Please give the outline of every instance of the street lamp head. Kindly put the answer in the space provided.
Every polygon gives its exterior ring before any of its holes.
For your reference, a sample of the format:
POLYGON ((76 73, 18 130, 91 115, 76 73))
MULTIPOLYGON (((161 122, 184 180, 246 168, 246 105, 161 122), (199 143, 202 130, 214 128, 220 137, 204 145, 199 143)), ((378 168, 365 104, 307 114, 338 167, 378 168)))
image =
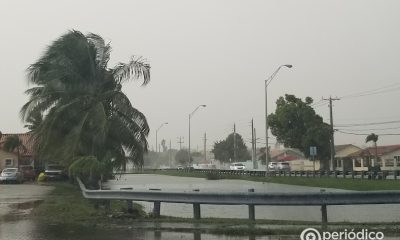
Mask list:
POLYGON ((163 123, 166 124, 168 124, 168 122, 163 123))
POLYGON ((285 64, 287 65, 281 65, 287 67, 288 68, 292 68, 293 66, 289 64, 285 64))
POLYGON ((206 107, 206 105, 205 105, 201 105, 199 106, 206 107))

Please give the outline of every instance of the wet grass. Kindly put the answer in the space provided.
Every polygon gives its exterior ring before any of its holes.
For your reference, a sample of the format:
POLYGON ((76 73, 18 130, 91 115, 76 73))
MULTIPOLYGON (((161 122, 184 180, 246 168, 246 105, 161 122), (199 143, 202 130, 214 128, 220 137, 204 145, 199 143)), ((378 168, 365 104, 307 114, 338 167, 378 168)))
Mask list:
POLYGON ((141 205, 135 203, 133 213, 127 213, 125 206, 122 201, 110 201, 110 205, 109 210, 106 206, 104 201, 93 201, 84 198, 78 186, 65 182, 50 183, 55 189, 45 198, 41 205, 32 210, 32 216, 39 221, 48 224, 74 224, 78 223, 84 225, 102 224, 106 225, 115 222, 120 218, 138 218, 145 217, 146 215, 141 205))
MULTIPOLYGON (((347 190, 365 191, 380 190, 400 190, 400 181, 390 180, 379 180, 357 179, 324 177, 318 178, 320 177, 311 178, 313 177, 293 177, 284 176, 268 177, 246 176, 235 175, 221 174, 219 179, 232 179, 252 181, 259 182, 285 184, 291 185, 306 186, 324 188, 333 188, 347 190)), ((186 172, 175 170, 171 170, 165 171, 161 170, 159 171, 151 171, 146 173, 174 176, 184 177, 188 177, 207 178, 207 173, 191 172, 186 172)))
MULTIPOLYGON (((319 222, 286 221, 268 220, 260 220, 252 221, 245 219, 211 218, 204 218, 199 220, 195 220, 191 218, 183 218, 162 216, 158 218, 152 218, 150 214, 146 214, 141 205, 134 204, 135 211, 131 214, 126 212, 125 205, 125 201, 111 201, 110 209, 107 212, 104 205, 100 202, 94 202, 84 198, 78 186, 63 182, 65 183, 51 183, 55 188, 45 199, 40 205, 33 209, 30 217, 42 224, 53 226, 67 226, 71 229, 79 228, 100 229, 119 229, 124 230, 134 228, 140 228, 152 231, 189 232, 196 232, 223 235, 235 235, 239 236, 254 235, 298 234, 307 226, 321 226, 319 222), (96 204, 100 206, 96 208, 96 204)), ((329 230, 334 229, 344 230, 344 226, 355 229, 362 228, 375 228, 384 229, 385 233, 398 232, 400 229, 400 223, 370 223, 366 224, 340 223, 329 224, 329 230)))

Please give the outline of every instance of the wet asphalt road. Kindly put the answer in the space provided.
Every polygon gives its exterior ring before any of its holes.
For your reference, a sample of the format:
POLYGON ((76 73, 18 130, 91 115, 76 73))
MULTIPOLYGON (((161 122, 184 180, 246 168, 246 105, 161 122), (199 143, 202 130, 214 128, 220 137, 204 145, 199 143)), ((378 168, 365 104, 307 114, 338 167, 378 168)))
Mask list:
POLYGON ((22 184, 0 184, 0 219, 1 219, 12 210, 10 207, 11 204, 31 202, 43 199, 53 188, 50 186, 39 185, 39 184, 29 182, 22 184))

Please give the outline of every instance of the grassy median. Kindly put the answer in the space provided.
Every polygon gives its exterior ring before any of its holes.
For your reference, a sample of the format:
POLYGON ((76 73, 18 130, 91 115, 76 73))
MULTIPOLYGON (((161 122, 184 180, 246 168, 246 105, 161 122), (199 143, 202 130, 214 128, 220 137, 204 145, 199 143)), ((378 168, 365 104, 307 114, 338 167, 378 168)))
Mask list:
MULTIPOLYGON (((97 202, 98 208, 95 207, 96 203, 83 197, 79 187, 65 182, 58 183, 49 183, 55 188, 44 200, 40 205, 33 209, 32 213, 29 217, 43 225, 52 226, 61 226, 69 231, 72 229, 97 229, 115 231, 122 231, 134 228, 140 228, 150 231, 185 232, 196 232, 227 235, 272 235, 289 234, 298 235, 306 227, 310 226, 319 228, 320 222, 283 221, 271 220, 257 220, 254 222, 244 219, 208 218, 197 220, 190 218, 182 218, 162 216, 159 218, 152 218, 150 214, 146 214, 141 205, 134 204, 134 213, 127 213, 125 206, 125 201, 112 201, 109 210, 101 202, 97 202)), ((329 224, 329 230, 342 229, 344 225, 348 228, 360 229, 367 226, 372 229, 383 229, 387 233, 396 233, 400 230, 397 223, 370 223, 366 224, 338 223, 329 224)), ((186 172, 185 176, 190 176, 186 172)))
POLYGON ((32 216, 39 221, 46 224, 63 224, 96 225, 110 226, 114 224, 118 224, 122 219, 134 219, 147 217, 141 205, 137 204, 134 204, 134 211, 131 213, 126 213, 126 205, 124 202, 115 200, 114 201, 110 201, 109 208, 105 201, 96 200, 96 201, 85 199, 82 194, 78 186, 65 182, 48 183, 54 187, 54 189, 37 208, 33 209, 32 216))
MULTIPOLYGON (((219 179, 232 179, 252 181, 273 183, 293 185, 304 186, 316 187, 323 188, 333 188, 338 189, 362 191, 383 190, 400 190, 400 181, 392 180, 382 180, 354 179, 348 178, 344 179, 339 177, 338 178, 328 177, 307 177, 297 177, 281 176, 267 177, 247 176, 237 175, 221 174, 219 179)), ((145 173, 184 177, 189 177, 206 178, 209 176, 205 173, 195 172, 188 172, 176 170, 159 170, 155 171, 149 171, 145 173)))

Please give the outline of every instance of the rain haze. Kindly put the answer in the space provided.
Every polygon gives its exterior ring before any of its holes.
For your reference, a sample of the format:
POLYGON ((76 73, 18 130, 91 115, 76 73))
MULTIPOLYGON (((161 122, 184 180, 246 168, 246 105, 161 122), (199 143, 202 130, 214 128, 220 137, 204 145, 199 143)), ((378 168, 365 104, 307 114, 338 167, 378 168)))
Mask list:
MULTIPOLYGON (((19 116, 19 110, 28 99, 24 92, 28 87, 26 76, 26 68, 39 58, 50 43, 69 30, 75 29, 84 33, 93 32, 110 41, 113 49, 109 66, 128 61, 132 55, 143 56, 151 66, 151 82, 145 87, 140 86, 140 82, 130 82, 124 85, 123 89, 135 107, 144 113, 148 120, 151 130, 148 140, 151 149, 155 147, 155 131, 163 122, 169 122, 158 133, 158 139, 171 140, 173 148, 178 148, 178 136, 184 137, 184 146, 188 145, 188 116, 199 104, 206 104, 192 118, 192 149, 203 150, 203 134, 207 132, 207 148, 211 148, 215 141, 225 139, 236 123, 237 132, 243 136, 249 148, 251 132, 250 122, 253 117, 260 145, 265 144, 265 103, 264 82, 281 64, 293 64, 293 69, 283 68, 268 87, 268 113, 275 111, 275 101, 287 92, 303 99, 308 96, 314 99, 316 112, 323 117, 325 122, 330 122, 328 103, 321 98, 337 97, 341 99, 334 102, 333 112, 335 128, 340 129, 335 134, 335 143, 365 145, 365 135, 373 132, 379 135, 379 144, 400 144, 398 135, 383 135, 400 133, 400 113, 397 107, 400 85, 400 1, 371 1, 367 0, 349 1, 288 0, 266 1, 217 1, 213 0, 191 1, 37 1, 1 0, 0 5, 1 46, 0 69, 1 88, 0 99, 1 119, 0 130, 5 133, 26 132, 19 116), (373 126, 367 123, 380 123, 373 126)), ((272 135, 270 142, 274 144, 275 140, 272 135)))

